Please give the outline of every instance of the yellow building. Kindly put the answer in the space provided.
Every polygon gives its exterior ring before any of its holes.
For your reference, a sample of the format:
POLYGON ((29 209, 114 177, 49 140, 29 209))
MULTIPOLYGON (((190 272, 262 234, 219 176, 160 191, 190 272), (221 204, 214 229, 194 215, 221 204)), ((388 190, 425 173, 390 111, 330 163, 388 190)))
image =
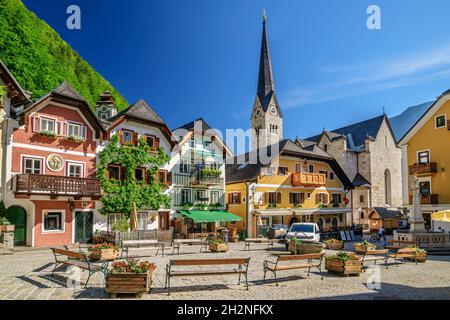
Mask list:
POLYGON ((411 209, 412 199, 412 192, 410 188, 412 176, 416 176, 419 181, 421 197, 421 207, 427 227, 430 227, 431 213, 433 212, 450 209, 450 122, 450 90, 441 95, 401 139, 399 144, 402 149, 402 157, 403 195, 405 206, 411 209))
POLYGON ((334 158, 318 147, 313 144, 305 148, 288 139, 281 141, 278 146, 278 150, 272 150, 272 156, 265 162, 255 155, 261 151, 263 155, 265 150, 261 149, 256 152, 249 153, 235 157, 226 167, 226 188, 227 210, 241 217, 242 221, 237 223, 238 231, 246 230, 249 237, 255 237, 266 234, 271 224, 291 224, 295 222, 313 222, 318 223, 320 230, 326 230, 350 225, 351 221, 347 219, 347 215, 351 210, 346 207, 345 201, 346 193, 352 186, 350 181, 334 158))

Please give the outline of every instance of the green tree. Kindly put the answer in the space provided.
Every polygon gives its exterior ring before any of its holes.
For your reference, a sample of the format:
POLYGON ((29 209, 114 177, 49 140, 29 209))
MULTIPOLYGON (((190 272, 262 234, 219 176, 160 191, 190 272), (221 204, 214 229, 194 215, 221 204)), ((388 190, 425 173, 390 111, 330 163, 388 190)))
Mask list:
POLYGON ((120 145, 118 142, 118 135, 114 135, 107 146, 99 154, 99 161, 97 165, 97 176, 100 180, 104 194, 101 201, 103 205, 101 213, 106 215, 110 213, 123 213, 129 218, 134 202, 138 209, 149 209, 158 210, 161 206, 166 207, 170 207, 170 197, 163 193, 163 186, 158 182, 157 175, 158 168, 167 163, 170 159, 162 147, 157 154, 152 153, 150 148, 141 137, 137 146, 131 145, 120 145), (123 179, 109 179, 108 174, 108 164, 113 164, 120 165, 124 171, 123 179), (143 181, 137 180, 135 174, 137 168, 146 168, 146 172, 148 177, 147 181, 143 181))

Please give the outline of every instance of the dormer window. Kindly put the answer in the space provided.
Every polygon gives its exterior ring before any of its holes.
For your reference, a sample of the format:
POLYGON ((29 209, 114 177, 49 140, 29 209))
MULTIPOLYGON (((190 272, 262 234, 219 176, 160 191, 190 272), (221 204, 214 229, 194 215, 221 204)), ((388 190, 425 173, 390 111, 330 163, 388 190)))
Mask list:
POLYGON ((56 133, 56 122, 54 119, 44 118, 40 118, 39 131, 44 131, 49 132, 56 133))
POLYGON ((67 135, 70 137, 81 137, 82 135, 81 130, 81 126, 80 124, 72 123, 68 123, 67 128, 67 135))

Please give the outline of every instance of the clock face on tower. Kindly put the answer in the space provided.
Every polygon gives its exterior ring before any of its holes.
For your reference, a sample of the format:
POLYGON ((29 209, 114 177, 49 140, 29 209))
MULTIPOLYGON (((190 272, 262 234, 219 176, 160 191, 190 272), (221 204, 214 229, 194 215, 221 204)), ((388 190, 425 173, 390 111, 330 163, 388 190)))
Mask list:
POLYGON ((255 113, 255 118, 259 117, 261 114, 261 110, 259 109, 257 109, 255 113))
POLYGON ((272 107, 271 109, 271 113, 274 115, 278 114, 277 113, 277 111, 275 107, 272 107))

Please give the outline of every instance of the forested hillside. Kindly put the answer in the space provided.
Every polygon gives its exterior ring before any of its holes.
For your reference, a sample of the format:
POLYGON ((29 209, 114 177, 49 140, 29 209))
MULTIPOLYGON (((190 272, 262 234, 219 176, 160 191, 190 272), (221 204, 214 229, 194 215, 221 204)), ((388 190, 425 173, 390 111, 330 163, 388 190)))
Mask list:
POLYGON ((127 106, 127 101, 98 73, 76 52, 47 24, 33 13, 28 10, 20 0, 0 0, 0 57, 8 67, 24 89, 32 92, 33 98, 37 98, 48 92, 65 80, 72 84, 85 98, 93 107, 99 95, 108 88, 113 95, 120 110, 127 106))

